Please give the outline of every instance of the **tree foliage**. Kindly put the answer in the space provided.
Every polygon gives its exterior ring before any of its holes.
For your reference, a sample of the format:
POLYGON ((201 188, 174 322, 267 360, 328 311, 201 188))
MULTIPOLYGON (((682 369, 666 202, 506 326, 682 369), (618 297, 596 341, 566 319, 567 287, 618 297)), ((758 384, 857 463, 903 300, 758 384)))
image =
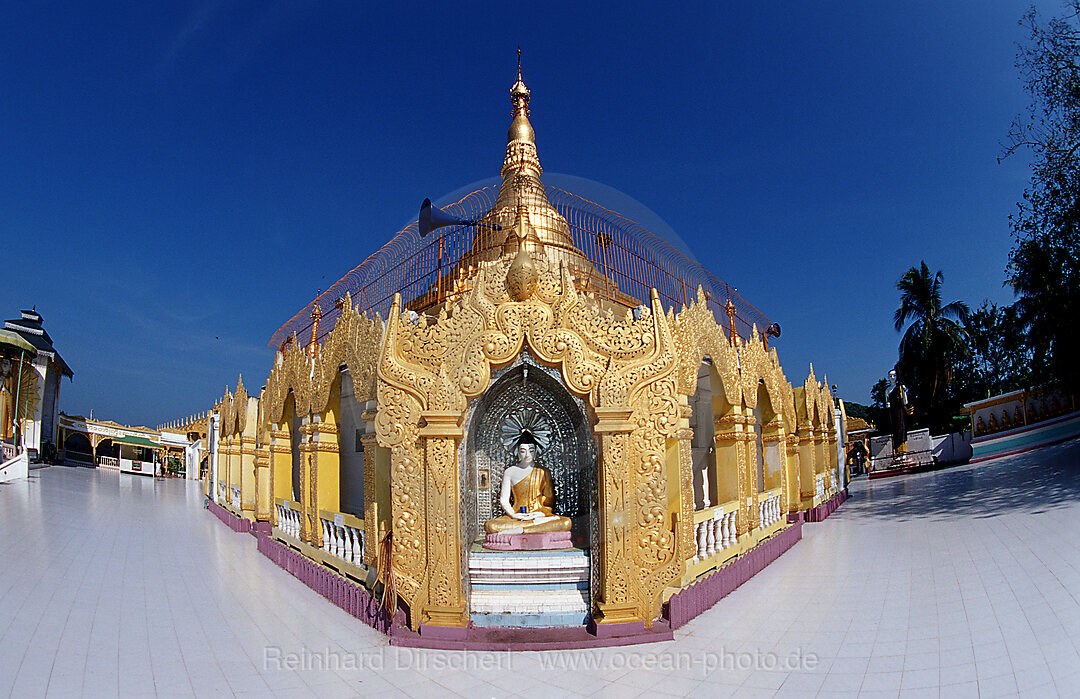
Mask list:
POLYGON ((936 432, 948 429, 960 406, 955 394, 950 389, 956 365, 970 353, 967 333, 961 324, 968 317, 969 307, 961 300, 942 305, 943 272, 932 273, 924 260, 919 267, 910 267, 897 282, 896 287, 901 293, 899 306, 894 315, 895 327, 898 333, 908 324, 900 343, 898 369, 901 381, 908 386, 914 406, 916 422, 936 432))
POLYGON ((1024 149, 1032 154, 1032 177, 1016 213, 1011 217, 1014 239, 1006 279, 1018 296, 1016 310, 1031 352, 1031 380, 1037 384, 1060 384, 1071 390, 1080 389, 1080 342, 1076 325, 1080 322, 1080 0, 1067 0, 1065 15, 1043 21, 1033 7, 1020 22, 1028 30, 1028 42, 1018 50, 1017 63, 1032 101, 1026 113, 1013 121, 1005 156, 1024 149))
POLYGON ((1031 352, 1026 342, 1025 332, 1019 309, 1016 305, 1000 307, 985 300, 980 307, 969 314, 963 325, 969 339, 970 353, 961 359, 957 367, 955 389, 960 399, 965 402, 981 399, 1027 387, 1030 382, 1030 368, 1031 352))
POLYGON ((871 390, 871 402, 868 408, 869 420, 879 430, 888 430, 887 398, 888 382, 887 377, 883 377, 874 384, 871 390))

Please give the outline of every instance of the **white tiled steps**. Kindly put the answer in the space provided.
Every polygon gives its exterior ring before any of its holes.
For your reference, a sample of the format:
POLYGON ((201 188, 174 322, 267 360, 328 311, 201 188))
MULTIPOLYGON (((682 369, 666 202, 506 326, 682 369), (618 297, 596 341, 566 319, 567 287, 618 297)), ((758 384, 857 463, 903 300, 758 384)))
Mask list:
POLYGON ((566 549, 551 551, 490 551, 476 545, 469 554, 470 600, 470 616, 475 626, 519 626, 523 627, 580 626, 586 622, 589 610, 589 552, 579 549, 566 549))

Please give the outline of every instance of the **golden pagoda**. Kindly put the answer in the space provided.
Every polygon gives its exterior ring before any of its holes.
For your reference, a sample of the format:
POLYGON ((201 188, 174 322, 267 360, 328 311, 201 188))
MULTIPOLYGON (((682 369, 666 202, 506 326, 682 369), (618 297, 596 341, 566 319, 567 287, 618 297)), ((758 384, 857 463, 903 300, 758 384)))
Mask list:
POLYGON ((236 528, 257 530, 260 550, 372 625, 389 632, 392 643, 446 647, 506 647, 524 638, 514 629, 531 628, 544 643, 619 643, 670 638, 671 631, 798 540, 803 519, 820 520, 844 497, 833 396, 813 372, 793 386, 759 331, 772 322, 705 270, 635 223, 570 193, 545 188, 519 62, 500 187, 472 193, 441 212, 460 221, 426 238, 413 223, 281 328, 270 342, 280 350, 258 397, 237 389, 219 401, 218 457, 205 482, 215 513, 236 528), (241 493, 239 507, 216 494, 241 493))

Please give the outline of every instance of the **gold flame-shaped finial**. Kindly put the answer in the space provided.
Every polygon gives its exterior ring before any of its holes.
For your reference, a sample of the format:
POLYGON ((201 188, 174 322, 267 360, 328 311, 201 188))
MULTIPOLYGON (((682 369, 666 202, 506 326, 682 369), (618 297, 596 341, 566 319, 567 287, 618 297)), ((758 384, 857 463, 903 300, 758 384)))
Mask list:
POLYGON ((536 265, 526 246, 527 241, 536 244, 537 237, 528 220, 528 212, 526 207, 520 205, 510 238, 515 238, 517 243, 517 253, 507 272, 507 288, 512 298, 519 302, 527 300, 533 296, 538 285, 539 275, 536 265))
MULTIPOLYGON (((518 52, 518 69, 517 80, 510 89, 510 93, 513 107, 512 112, 513 120, 508 132, 508 146, 518 142, 532 145, 533 156, 535 160, 535 133, 529 119, 530 112, 529 107, 530 92, 522 78, 519 47, 518 52)), ((539 168, 538 160, 534 167, 539 168)), ((532 161, 528 165, 533 166, 532 161)))
POLYGON ((322 315, 321 309, 317 302, 318 296, 311 313, 312 322, 311 335, 307 348, 308 354, 313 358, 317 355, 318 347, 318 337, 320 329, 320 322, 322 315))
POLYGON ((725 308, 727 314, 729 326, 729 339, 734 342, 736 335, 735 325, 736 313, 735 306, 729 295, 725 308))

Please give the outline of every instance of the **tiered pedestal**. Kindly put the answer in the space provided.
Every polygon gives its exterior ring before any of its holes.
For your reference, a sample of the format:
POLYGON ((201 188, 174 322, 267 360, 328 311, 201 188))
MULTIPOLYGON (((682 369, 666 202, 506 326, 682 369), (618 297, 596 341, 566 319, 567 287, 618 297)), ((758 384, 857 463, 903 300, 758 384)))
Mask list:
POLYGON ((589 613, 589 551, 575 548, 528 551, 504 551, 490 550, 477 543, 471 548, 469 556, 470 596, 470 619, 475 627, 581 627, 586 623, 589 613))

